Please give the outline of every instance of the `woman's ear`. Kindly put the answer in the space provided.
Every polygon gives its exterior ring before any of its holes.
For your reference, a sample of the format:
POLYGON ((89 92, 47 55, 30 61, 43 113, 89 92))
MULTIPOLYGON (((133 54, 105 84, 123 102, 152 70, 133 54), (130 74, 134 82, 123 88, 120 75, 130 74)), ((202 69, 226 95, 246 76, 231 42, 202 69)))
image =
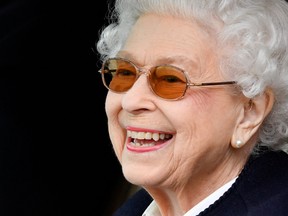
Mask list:
POLYGON ((264 93, 258 96, 243 103, 243 107, 239 116, 238 121, 231 139, 231 143, 232 147, 236 148, 240 148, 248 142, 258 130, 262 123, 266 117, 270 112, 273 106, 274 102, 274 95, 271 89, 267 89, 264 93))

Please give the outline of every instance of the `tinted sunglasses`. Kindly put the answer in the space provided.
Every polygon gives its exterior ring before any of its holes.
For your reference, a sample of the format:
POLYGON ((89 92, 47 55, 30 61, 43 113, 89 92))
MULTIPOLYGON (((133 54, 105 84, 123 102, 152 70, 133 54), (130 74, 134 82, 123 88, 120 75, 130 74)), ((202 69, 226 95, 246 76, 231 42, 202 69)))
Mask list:
POLYGON ((195 86, 204 86, 221 85, 225 85, 236 84, 236 81, 217 82, 195 83, 190 82, 185 72, 181 69, 172 65, 168 65, 164 64, 153 67, 148 70, 146 69, 140 68, 130 61, 122 58, 110 58, 103 62, 102 68, 98 71, 102 74, 102 80, 105 87, 110 90, 117 93, 124 93, 128 91, 134 84, 137 80, 141 74, 146 74, 150 88, 154 94, 164 99, 172 100, 176 100, 182 98, 185 94, 188 87, 195 86))

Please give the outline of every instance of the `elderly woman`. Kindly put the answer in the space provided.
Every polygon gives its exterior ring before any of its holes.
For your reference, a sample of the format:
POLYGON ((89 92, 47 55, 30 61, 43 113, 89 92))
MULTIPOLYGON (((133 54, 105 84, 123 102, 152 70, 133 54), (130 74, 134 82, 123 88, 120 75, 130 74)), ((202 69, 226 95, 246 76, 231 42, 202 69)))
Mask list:
POLYGON ((111 22, 103 31, 97 45, 103 61, 101 72, 104 85, 109 89, 105 103, 110 137, 115 153, 121 164, 124 176, 129 182, 142 188, 116 211, 114 215, 177 216, 213 216, 280 216, 288 214, 288 158, 287 153, 288 117, 288 4, 283 0, 116 0, 111 22))

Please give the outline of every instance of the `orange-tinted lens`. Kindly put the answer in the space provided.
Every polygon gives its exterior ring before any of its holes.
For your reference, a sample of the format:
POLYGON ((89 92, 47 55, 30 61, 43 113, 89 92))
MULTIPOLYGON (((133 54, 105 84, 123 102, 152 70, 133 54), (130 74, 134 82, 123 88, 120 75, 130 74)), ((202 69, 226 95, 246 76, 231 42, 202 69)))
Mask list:
MULTIPOLYGON (((160 97, 166 99, 176 99, 180 98, 184 95, 187 88, 187 81, 186 77, 184 73, 180 68, 174 67, 170 65, 163 65, 155 67, 150 70, 149 78, 149 83, 153 92, 160 97)), ((109 59, 103 64, 102 74, 102 78, 104 83, 107 88, 113 91, 121 93, 128 91, 133 85, 137 81, 138 73, 136 67, 130 62, 126 60, 120 59, 109 59)))
POLYGON ((137 78, 137 72, 135 67, 129 62, 124 60, 118 59, 108 59, 104 64, 103 70, 102 73, 104 83, 107 87, 113 91, 118 92, 125 92, 130 89, 133 85, 137 78))
POLYGON ((166 99, 177 99, 183 96, 186 90, 187 86, 187 80, 185 75, 183 71, 182 71, 178 68, 168 65, 163 65, 165 66, 160 66, 156 67, 152 70, 151 71, 149 78, 149 80, 152 90, 159 96, 166 99))

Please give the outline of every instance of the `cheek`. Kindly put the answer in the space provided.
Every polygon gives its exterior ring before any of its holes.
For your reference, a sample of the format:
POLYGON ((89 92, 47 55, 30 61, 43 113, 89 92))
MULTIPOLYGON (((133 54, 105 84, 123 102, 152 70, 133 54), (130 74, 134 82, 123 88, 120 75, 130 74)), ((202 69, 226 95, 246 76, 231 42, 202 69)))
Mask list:
POLYGON ((122 95, 120 94, 113 93, 109 91, 108 92, 106 97, 105 106, 105 111, 108 119, 108 123, 111 124, 111 122, 117 124, 118 124, 118 116, 120 112, 122 109, 121 103, 122 95))
POLYGON ((118 109, 117 106, 117 100, 115 100, 116 97, 108 91, 106 98, 105 105, 105 109, 107 117, 109 118, 114 115, 112 114, 116 112, 115 111, 118 109))
POLYGON ((108 127, 109 135, 113 149, 116 155, 121 164, 122 159, 123 145, 124 147, 125 137, 121 134, 123 133, 116 132, 119 131, 119 127, 115 126, 116 125, 112 123, 112 124, 108 122, 108 127))
POLYGON ((210 140, 210 141, 214 139, 225 131, 226 137, 231 136, 233 129, 238 113, 237 109, 235 106, 236 101, 233 101, 231 97, 225 97, 226 94, 220 94, 216 92, 209 92, 204 90, 200 90, 196 92, 190 91, 187 95, 183 100, 178 102, 179 106, 175 107, 174 111, 171 116, 171 107, 167 112, 169 115, 171 122, 177 130, 177 133, 184 135, 180 137, 187 137, 187 140, 193 141, 200 140, 210 140), (221 124, 225 122, 228 124, 221 124))
POLYGON ((125 132, 119 123, 119 119, 118 117, 119 113, 121 110, 121 105, 120 101, 116 95, 116 97, 112 94, 108 93, 106 98, 105 109, 107 117, 108 123, 108 127, 110 139, 113 146, 113 148, 117 157, 119 161, 121 161, 121 157, 125 140, 125 132))

